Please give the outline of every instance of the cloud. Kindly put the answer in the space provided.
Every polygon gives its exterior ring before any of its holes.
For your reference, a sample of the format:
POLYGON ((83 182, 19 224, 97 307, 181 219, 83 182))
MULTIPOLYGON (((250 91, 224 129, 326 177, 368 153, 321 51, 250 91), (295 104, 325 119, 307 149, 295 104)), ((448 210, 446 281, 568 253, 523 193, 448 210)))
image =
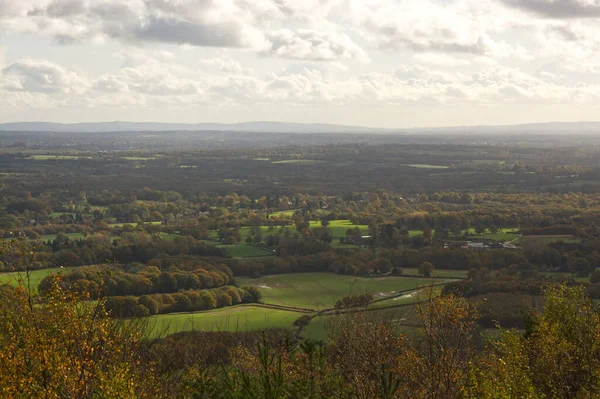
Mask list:
POLYGON ((62 43, 69 43, 87 40, 101 42, 109 38, 129 42, 154 42, 214 47, 261 47, 264 43, 264 35, 256 26, 260 26, 259 19, 265 17, 259 13, 267 12, 258 7, 245 6, 244 0, 202 1, 170 0, 57 0, 49 1, 37 0, 0 0, 0 18, 4 19, 4 25, 12 31, 52 36, 62 43), (20 4, 16 7, 12 2, 20 4))
POLYGON ((213 58, 209 59, 205 59, 200 61, 200 65, 207 70, 212 71, 216 71, 237 74, 247 74, 251 72, 251 70, 247 68, 243 68, 240 63, 236 60, 229 58, 213 58))
POLYGON ((580 40, 581 36, 569 27, 570 26, 561 25, 551 25, 546 28, 546 32, 555 37, 561 40, 574 42, 580 40))
POLYGON ((558 19, 581 18, 596 18, 600 17, 600 1, 596 0, 501 0, 504 4, 524 11, 531 12, 546 18, 558 19))
POLYGON ((85 91, 88 85, 79 73, 44 60, 25 60, 14 63, 3 69, 1 73, 1 87, 9 91, 52 93, 76 94, 85 91))
POLYGON ((183 20, 169 19, 165 19, 152 17, 135 31, 136 37, 142 40, 181 44, 188 44, 196 46, 225 47, 244 47, 246 44, 241 27, 234 24, 221 24, 207 25, 187 22, 183 20))
MULTIPOLYGON (((464 2, 456 2, 448 4, 441 4, 432 0, 411 1, 405 0, 365 0, 355 2, 352 17, 356 24, 360 26, 372 43, 381 50, 393 52, 405 49, 420 52, 438 52, 472 54, 482 54, 486 52, 485 37, 487 33, 486 27, 479 23, 477 15, 456 5, 463 6, 464 2)), ((488 24, 487 29, 492 29, 494 25, 488 24)))
POLYGON ((300 29, 294 32, 290 30, 284 29, 269 34, 268 37, 271 43, 270 49, 266 53, 285 58, 300 60, 325 61, 354 60, 361 62, 368 62, 369 58, 366 52, 355 43, 352 40, 348 35, 334 32, 322 32, 314 30, 300 29))
POLYGON ((470 61, 465 59, 459 58, 444 54, 434 53, 423 53, 417 54, 414 57, 418 62, 436 66, 450 68, 470 65, 470 61))
POLYGON ((148 65, 135 68, 126 67, 116 74, 102 76, 95 81, 94 86, 96 90, 108 92, 120 92, 124 93, 131 92, 156 96, 179 96, 198 95, 204 92, 206 86, 205 82, 199 79, 194 79, 178 76, 163 68, 158 65, 148 65))

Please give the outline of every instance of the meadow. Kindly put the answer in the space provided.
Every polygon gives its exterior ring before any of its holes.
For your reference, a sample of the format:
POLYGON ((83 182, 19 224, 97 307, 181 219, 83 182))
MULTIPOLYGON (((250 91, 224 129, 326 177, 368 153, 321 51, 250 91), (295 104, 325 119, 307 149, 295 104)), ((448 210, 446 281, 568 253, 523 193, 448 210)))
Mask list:
MULTIPOLYGON (((414 334, 418 324, 416 306, 410 306, 388 309, 384 309, 367 312, 363 316, 368 320, 385 320, 398 329, 408 335, 414 334)), ((343 327, 343 322, 345 317, 353 317, 352 315, 348 316, 323 315, 313 318, 310 323, 302 329, 301 334, 303 338, 319 341, 327 341, 330 334, 343 327)))
POLYGON ((234 258, 250 258, 272 256, 274 255, 273 251, 247 244, 235 244, 233 245, 217 245, 217 247, 227 249, 230 256, 234 258))
POLYGON ((218 309, 205 312, 187 313, 178 313, 152 316, 147 319, 150 336, 161 336, 184 331, 230 331, 230 332, 255 330, 267 328, 292 328, 293 322, 303 314, 291 311, 244 305, 218 309))
MULTIPOLYGON (((31 287, 35 290, 43 278, 50 274, 65 273, 75 268, 71 267, 60 267, 58 268, 53 268, 37 270, 34 270, 29 273, 29 280, 31 287)), ((22 279, 26 285, 26 276, 25 272, 5 272, 0 274, 0 284, 7 284, 16 285, 19 283, 19 279, 22 279)))
POLYGON ((450 167, 448 166, 441 165, 421 164, 404 164, 401 166, 413 167, 411 168, 428 169, 447 169, 450 167))
POLYGON ((45 155, 39 154, 37 155, 32 155, 27 157, 26 159, 35 160, 43 160, 41 161, 50 160, 74 160, 87 159, 91 159, 91 157, 82 156, 76 155, 45 155))
MULTIPOLYGON (((333 239, 332 245, 335 245, 336 241, 339 243, 339 238, 346 237, 346 232, 348 229, 359 228, 362 234, 368 234, 368 226, 366 225, 355 224, 348 220, 332 220, 327 227, 331 232, 333 239)), ((274 235, 287 230, 289 231, 291 235, 297 233, 295 226, 289 224, 289 226, 269 228, 269 226, 261 226, 263 237, 266 237, 270 235, 274 235)), ((242 227, 240 230, 244 241, 250 234, 250 227, 242 227)), ((311 229, 321 227, 321 221, 310 221, 309 228, 311 229)), ((211 238, 217 238, 217 232, 212 232, 211 238)), ((291 212, 290 216, 295 211, 282 211, 284 212, 291 212)))
MULTIPOLYGON (((470 228, 462 231, 462 234, 465 235, 467 240, 471 238, 482 239, 487 239, 497 241, 510 241, 515 243, 519 241, 521 237, 518 227, 509 227, 495 233, 491 233, 490 229, 486 229, 485 233, 481 234, 476 234, 475 228, 470 228)), ((409 237, 413 237, 423 235, 423 230, 409 230, 409 237)), ((451 240, 457 237, 450 235, 449 239, 451 240)), ((435 229, 433 229, 431 234, 435 234, 435 229)))
MULTIPOLYGON (((82 233, 67 233, 66 235, 71 239, 76 240, 85 238, 85 235, 82 233)), ((40 240, 47 241, 52 241, 56 239, 57 235, 55 234, 48 234, 46 235, 42 235, 40 236, 40 240)))
MULTIPOLYGON (((384 311, 386 316, 394 319, 399 323, 409 314, 414 315, 414 303, 420 300, 427 294, 428 286, 453 281, 449 279, 432 279, 408 277, 391 277, 361 278, 324 273, 304 273, 266 276, 256 279, 240 277, 235 280, 239 286, 252 285, 259 287, 263 295, 262 302, 266 304, 293 307, 316 311, 333 307, 336 301, 346 296, 355 294, 372 293, 375 299, 381 299, 405 290, 415 290, 402 296, 385 300, 372 304, 371 308, 379 308, 409 305, 399 308, 375 310, 367 313, 378 318, 384 311)), ((210 311, 190 313, 177 313, 153 316, 147 319, 151 336, 160 336, 185 331, 244 331, 268 328, 284 328, 293 329, 293 322, 306 313, 285 309, 269 308, 251 305, 240 305, 210 311)), ((316 317, 303 331, 303 336, 315 339, 327 339, 325 326, 327 320, 334 321, 335 317, 329 314, 316 317)), ((434 287, 434 292, 439 292, 442 288, 434 287)))
POLYGON ((324 163, 327 161, 319 160, 298 159, 293 159, 291 160, 284 160, 272 162, 272 164, 283 164, 302 165, 310 165, 324 163))
POLYGON ((263 293, 263 303, 318 310, 333 307, 336 301, 346 296, 367 293, 371 293, 375 299, 379 299, 396 294, 398 292, 450 281, 450 279, 435 279, 391 276, 366 278, 325 273, 303 273, 299 274, 270 275, 255 279, 240 277, 235 280, 240 286, 249 285, 257 286, 263 293))

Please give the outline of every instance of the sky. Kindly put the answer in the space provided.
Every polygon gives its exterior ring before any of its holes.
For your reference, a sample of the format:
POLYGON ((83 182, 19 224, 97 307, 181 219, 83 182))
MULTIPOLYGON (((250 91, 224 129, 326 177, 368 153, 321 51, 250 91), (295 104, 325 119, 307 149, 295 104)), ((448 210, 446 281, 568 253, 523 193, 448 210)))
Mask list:
POLYGON ((0 0, 0 122, 29 121, 73 122, 103 121, 216 122, 272 121, 326 123, 392 128, 471 125, 500 125, 539 122, 600 120, 600 0, 44 0, 0 0))

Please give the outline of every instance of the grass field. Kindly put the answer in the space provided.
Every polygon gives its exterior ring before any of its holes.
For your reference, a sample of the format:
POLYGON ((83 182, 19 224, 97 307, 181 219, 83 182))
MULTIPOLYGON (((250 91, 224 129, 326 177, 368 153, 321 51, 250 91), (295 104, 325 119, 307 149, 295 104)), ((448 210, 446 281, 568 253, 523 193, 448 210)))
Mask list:
POLYGON ((511 228, 506 228, 502 230, 502 232, 498 231, 497 233, 492 233, 487 229, 486 233, 481 235, 476 235, 475 228, 471 228, 465 231, 465 233, 468 233, 478 238, 482 238, 494 240, 499 241, 510 241, 514 240, 519 239, 520 235, 516 233, 519 229, 516 227, 511 228))
POLYGON ((122 159, 130 161, 143 161, 154 160, 157 158, 153 157, 121 157, 122 159))
POLYGON ((279 217, 284 216, 293 216, 297 209, 292 209, 288 210, 282 211, 277 211, 269 213, 269 216, 275 216, 279 217))
MULTIPOLYGON (((356 227, 360 228, 363 234, 368 234, 368 225, 355 225, 349 220, 335 220, 330 222, 328 228, 331 232, 333 236, 332 246, 333 245, 339 244, 339 238, 346 237, 346 231, 356 227)), ((276 227, 270 231, 268 226, 261 226, 263 237, 277 234, 282 231, 288 230, 292 236, 297 232, 295 226, 276 227)), ((250 227, 242 227, 240 230, 244 241, 250 234, 250 227)), ((321 227, 321 221, 310 221, 310 228, 321 227)), ((214 239, 218 239, 217 232, 211 230, 210 238, 214 239)))
MULTIPOLYGON (((511 241, 515 240, 515 242, 519 242, 520 235, 516 233, 519 229, 516 227, 512 227, 503 229, 502 232, 491 233, 489 229, 486 230, 486 233, 478 235, 475 232, 475 228, 471 228, 466 230, 463 230, 463 234, 471 234, 466 237, 467 240, 471 238, 480 239, 488 239, 498 241, 511 241)), ((423 230, 409 230, 409 237, 414 237, 419 235, 423 235, 423 230)), ((450 239, 454 239, 452 235, 450 235, 450 239)), ((435 230, 432 230, 432 233, 435 234, 435 230)))
POLYGON ((293 322, 300 317, 302 313, 251 306, 235 306, 206 312, 170 314, 153 316, 148 319, 149 334, 153 336, 160 336, 164 334, 171 334, 176 332, 197 330, 202 331, 245 331, 269 328, 292 328, 293 322))
POLYGON ((589 277, 583 277, 579 276, 566 272, 542 272, 543 275, 551 277, 565 277, 570 278, 579 283, 582 283, 589 282, 589 277))
POLYGON ((404 164, 401 166, 406 166, 415 168, 426 169, 447 169, 450 167, 448 166, 439 165, 423 164, 404 164))
POLYGON ((255 285, 261 289, 264 303, 314 309, 320 309, 333 307, 336 301, 348 295, 359 294, 367 292, 373 294, 375 299, 381 298, 392 295, 396 292, 409 289, 414 289, 434 283, 438 283, 451 280, 402 277, 391 277, 365 278, 324 273, 303 273, 301 274, 290 274, 266 276, 256 279, 240 277, 236 279, 239 285, 255 285))
MULTIPOLYGON (((65 273, 74 268, 71 267, 64 268, 52 268, 48 269, 36 270, 30 272, 30 281, 31 287, 37 288, 41 280, 45 277, 50 274, 56 274, 60 272, 65 273)), ((0 273, 0 284, 8 283, 9 284, 16 285, 20 277, 25 281, 26 276, 24 272, 7 272, 3 273, 0 273)))
POLYGON ((327 161, 319 160, 312 160, 298 159, 294 159, 292 160, 285 160, 272 162, 272 164, 287 164, 302 165, 306 165, 317 164, 326 162, 327 161))
POLYGON ((73 218, 77 217, 76 216, 76 213, 68 212, 52 212, 49 216, 49 218, 57 218, 61 217, 65 215, 69 215, 73 218))
POLYGON ((165 240, 171 241, 180 236, 180 235, 176 233, 172 233, 160 232, 159 234, 162 239, 165 240))
POLYGON ((90 157, 79 156, 73 155, 31 155, 31 156, 24 158, 26 159, 37 160, 73 160, 86 159, 90 159, 90 157))
MULTIPOLYGON (((455 270, 435 269, 435 277, 440 278, 465 278, 469 275, 467 270, 455 270)), ((418 276, 419 274, 417 268, 402 268, 402 274, 409 276, 418 276)))
POLYGON ((219 248, 226 248, 231 256, 235 258, 262 257, 267 256, 272 256, 273 252, 247 244, 238 244, 236 245, 218 245, 219 248))
MULTIPOLYGON (((415 334, 416 330, 415 325, 417 324, 415 306, 411 306, 402 308, 379 310, 366 313, 365 316, 368 320, 387 320, 400 331, 408 335, 415 334)), ((353 316, 320 316, 313 319, 309 325, 302 330, 302 337, 309 339, 320 341, 328 341, 328 331, 335 331, 341 320, 340 318, 349 317, 353 316)))
POLYGON ((140 224, 147 224, 156 225, 160 225, 164 222, 160 221, 153 221, 154 222, 133 223, 135 222, 115 223, 109 224, 109 227, 113 228, 118 227, 122 227, 127 226, 136 227, 140 224))
POLYGON ((537 235, 535 236, 522 236, 520 240, 523 246, 532 245, 547 245, 552 243, 559 242, 576 243, 582 241, 578 238, 573 236, 567 235, 537 235))
MULTIPOLYGON (((85 238, 85 235, 82 233, 67 233, 66 235, 71 239, 77 240, 80 239, 85 238)), ((40 240, 46 241, 51 240, 51 241, 55 240, 57 235, 55 234, 50 234, 46 235, 42 235, 40 236, 40 240)))

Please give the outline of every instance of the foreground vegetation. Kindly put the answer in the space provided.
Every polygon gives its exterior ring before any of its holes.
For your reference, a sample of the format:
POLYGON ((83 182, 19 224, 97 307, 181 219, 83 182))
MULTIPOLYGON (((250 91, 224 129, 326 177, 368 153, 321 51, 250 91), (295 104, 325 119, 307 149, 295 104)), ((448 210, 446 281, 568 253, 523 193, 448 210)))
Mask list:
POLYGON ((309 340, 299 343, 283 331, 271 330, 259 335, 216 333, 180 333, 164 339, 155 334, 151 346, 141 338, 149 335, 147 323, 114 321, 104 310, 102 300, 81 305, 56 284, 42 297, 35 299, 22 287, 3 286, 0 308, 0 392, 6 397, 94 397, 129 398, 135 397, 224 398, 406 398, 561 397, 596 397, 600 392, 600 366, 596 360, 600 355, 600 313, 581 288, 549 287, 544 289, 545 304, 542 312, 526 313, 524 332, 500 329, 485 342, 477 325, 477 308, 467 300, 453 295, 431 296, 416 308, 417 325, 409 330, 401 328, 386 317, 370 317, 368 312, 340 313, 327 325, 331 341, 326 345, 309 340))

